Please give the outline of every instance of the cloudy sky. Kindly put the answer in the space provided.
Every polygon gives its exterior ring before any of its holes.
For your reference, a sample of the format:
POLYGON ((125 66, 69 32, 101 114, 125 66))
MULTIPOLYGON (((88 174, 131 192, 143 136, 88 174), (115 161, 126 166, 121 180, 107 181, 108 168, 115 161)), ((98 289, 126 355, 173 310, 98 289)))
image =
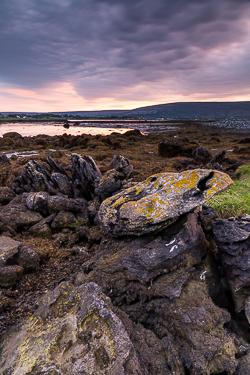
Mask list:
POLYGON ((183 101, 217 101, 250 100, 250 0, 77 0, 0 0, 0 111, 52 111, 110 109, 130 109, 147 105, 183 101))

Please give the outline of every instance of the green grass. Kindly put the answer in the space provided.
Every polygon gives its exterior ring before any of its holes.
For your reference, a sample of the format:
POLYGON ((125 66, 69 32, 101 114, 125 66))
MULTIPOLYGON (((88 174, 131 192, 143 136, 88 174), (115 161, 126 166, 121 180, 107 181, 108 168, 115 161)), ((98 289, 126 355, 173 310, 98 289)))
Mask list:
POLYGON ((225 218, 234 216, 238 216, 241 214, 250 214, 250 166, 245 165, 238 168, 236 172, 237 180, 234 181, 234 185, 229 189, 215 196, 210 200, 209 199, 208 205, 212 207, 216 210, 220 217, 225 218))

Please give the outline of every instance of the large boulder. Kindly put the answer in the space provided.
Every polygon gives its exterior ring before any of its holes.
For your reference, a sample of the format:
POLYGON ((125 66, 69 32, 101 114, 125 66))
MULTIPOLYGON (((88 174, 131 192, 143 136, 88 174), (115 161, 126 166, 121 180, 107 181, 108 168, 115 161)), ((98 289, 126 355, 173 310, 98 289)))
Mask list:
POLYGON ((226 189, 231 186, 233 182, 229 176, 218 171, 197 169, 180 173, 162 173, 151 176, 148 179, 105 200, 100 207, 99 212, 99 217, 103 230, 107 231, 115 236, 128 235, 140 235, 161 230, 177 220, 179 216, 192 210, 208 201, 212 196, 226 189))
POLYGON ((34 374, 75 375, 79 374, 142 375, 147 373, 142 371, 134 347, 122 322, 113 311, 111 301, 102 292, 100 287, 94 283, 86 283, 75 288, 68 283, 63 282, 54 290, 44 297, 34 315, 24 324, 19 328, 18 332, 14 332, 3 337, 0 344, 1 353, 5 353, 0 359, 0 367, 3 374, 16 374, 23 375, 34 374))

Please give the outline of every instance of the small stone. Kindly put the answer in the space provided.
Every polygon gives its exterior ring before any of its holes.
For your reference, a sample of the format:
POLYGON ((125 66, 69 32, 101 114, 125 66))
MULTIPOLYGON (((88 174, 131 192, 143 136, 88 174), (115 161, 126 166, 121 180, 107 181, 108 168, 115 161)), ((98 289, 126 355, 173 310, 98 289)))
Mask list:
POLYGON ((16 284, 16 283, 21 277, 23 273, 23 267, 22 267, 18 265, 10 265, 8 266, 4 266, 0 267, 0 286, 5 287, 10 287, 16 284))
POLYGON ((16 194, 13 191, 13 190, 7 187, 0 187, 0 204, 3 205, 8 204, 11 200, 15 198, 16 194))

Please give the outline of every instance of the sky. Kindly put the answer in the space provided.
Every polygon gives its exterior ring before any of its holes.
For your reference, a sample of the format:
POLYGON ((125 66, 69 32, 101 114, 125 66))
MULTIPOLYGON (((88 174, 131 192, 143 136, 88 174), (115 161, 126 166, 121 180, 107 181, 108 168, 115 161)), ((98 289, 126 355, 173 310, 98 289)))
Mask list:
POLYGON ((118 109, 131 109, 149 105, 175 102, 198 101, 235 101, 250 100, 250 0, 79 0, 0 0, 0 111, 5 112, 31 111, 36 112, 118 109))

